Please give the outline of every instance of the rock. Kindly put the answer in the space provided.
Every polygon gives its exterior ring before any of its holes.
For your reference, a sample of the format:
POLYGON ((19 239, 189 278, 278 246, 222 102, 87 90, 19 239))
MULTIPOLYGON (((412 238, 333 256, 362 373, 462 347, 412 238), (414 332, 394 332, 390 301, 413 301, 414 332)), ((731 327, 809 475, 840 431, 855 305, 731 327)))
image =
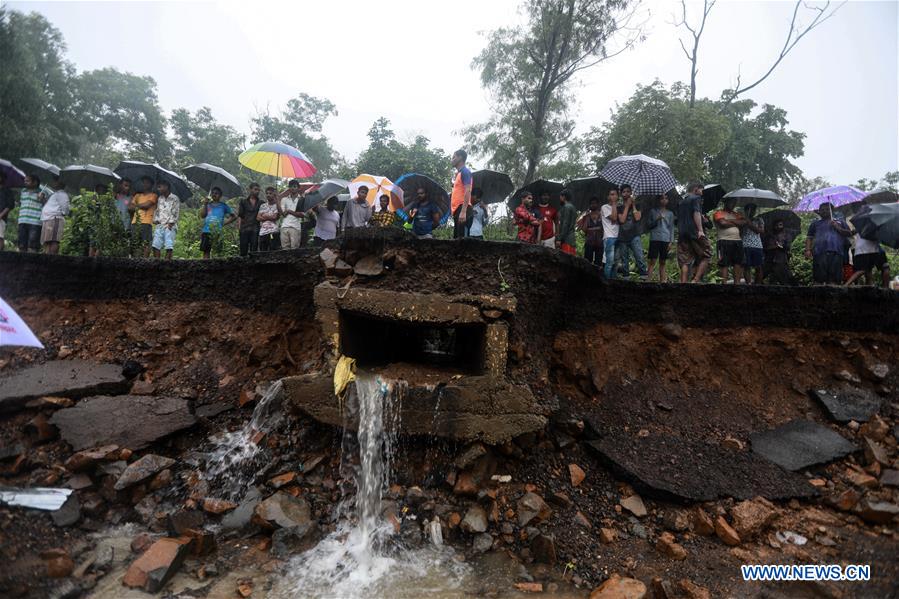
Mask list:
POLYGON ((482 533, 486 531, 488 526, 487 515, 484 509, 479 506, 472 506, 467 512, 461 523, 461 527, 465 532, 474 533, 482 533))
POLYGON ((90 477, 84 474, 75 474, 69 478, 66 484, 67 487, 76 490, 81 490, 89 488, 93 486, 93 482, 90 477))
POLYGON ((677 543, 673 534, 669 532, 663 532, 659 537, 656 543, 656 549, 661 553, 676 560, 683 560, 687 558, 687 553, 683 546, 677 543))
POLYGON ((75 453, 69 457, 65 464, 66 468, 70 471, 74 472, 85 471, 94 467, 99 461, 104 460, 117 459, 119 450, 118 445, 107 445, 105 446, 96 448, 75 453))
POLYGON ((148 533, 144 532, 139 534, 133 538, 130 544, 131 551, 138 554, 146 551, 154 542, 153 537, 148 533))
POLYGON ((543 584, 534 582, 520 582, 513 585, 515 589, 521 592, 536 593, 543 593, 543 584))
POLYGON ((46 561, 48 578, 64 578, 71 575, 75 566, 74 561, 65 549, 58 548, 42 552, 41 555, 46 561))
POLYGON ((315 469, 324 459, 325 455, 318 455, 310 458, 305 461, 301 466, 301 470, 304 475, 307 475, 315 469))
POLYGON ((147 592, 154 593, 159 592, 175 574, 187 555, 190 541, 186 539, 163 538, 157 541, 129 567, 122 580, 122 585, 133 588, 141 588, 147 592))
POLYGON ((136 380, 132 385, 130 391, 131 395, 153 395, 156 391, 156 385, 152 381, 144 380, 136 380))
POLYGON ((868 474, 851 469, 846 469, 846 479, 853 484, 859 487, 868 488, 872 488, 877 486, 878 482, 877 478, 868 474))
POLYGON ((681 579, 678 583, 679 588, 688 599, 711 599, 711 595, 709 591, 703 587, 699 586, 687 579, 681 579))
POLYGON ((357 275, 373 277, 376 276, 380 276, 384 271, 384 264, 381 258, 375 255, 368 255, 358 260, 354 266, 354 271, 357 275))
POLYGON ((899 505, 883 501, 873 501, 866 498, 857 506, 856 510, 859 516, 870 523, 887 525, 893 522, 899 515, 899 505))
POLYGON ((574 517, 574 522, 580 526, 588 529, 592 529, 592 524, 588 518, 581 512, 577 511, 574 517))
POLYGON ((263 501, 254 510, 254 521, 270 528, 286 528, 308 524, 311 519, 311 512, 309 504, 302 498, 292 496, 281 490, 263 501))
POLYGON ((677 595, 673 585, 670 581, 662 579, 658 577, 653 577, 651 584, 654 599, 676 599, 677 595))
POLYGON ((880 480, 880 484, 884 486, 899 487, 899 470, 885 469, 882 473, 880 480))
POLYGON ((863 376, 874 382, 882 382, 890 373, 891 369, 889 365, 884 363, 867 360, 862 359, 860 366, 863 376))
POLYGON ((582 483, 585 478, 585 472, 576 464, 572 463, 568 465, 568 466, 571 483, 573 487, 578 487, 582 483))
POLYGON ((115 483, 114 489, 119 491, 149 478, 158 472, 175 464, 175 460, 154 454, 147 454, 129 465, 115 483))
POLYGON ((551 565, 555 565, 557 561, 557 554, 553 538, 542 534, 535 536, 531 543, 530 549, 535 562, 551 565))
POLYGON ((269 483, 273 488, 278 489, 293 482, 296 478, 297 474, 296 472, 286 472, 270 479, 269 483))
POLYGON ((639 518, 645 517, 648 513, 646 508, 640 496, 636 495, 632 495, 622 499, 618 502, 622 507, 630 512, 639 518))
POLYGON ((796 419, 771 430, 755 433, 750 438, 753 451, 787 470, 795 471, 813 465, 825 463, 849 454, 856 450, 855 445, 830 429, 809 420, 796 419))
POLYGON ((40 412, 25 425, 25 430, 38 444, 53 440, 58 436, 58 428, 49 423, 45 415, 40 412))
POLYGON ((682 532, 687 531, 690 527, 690 514, 686 510, 674 508, 670 508, 663 511, 662 518, 663 526, 669 530, 677 532, 682 532))
POLYGON ((149 491, 155 491, 163 488, 171 484, 173 477, 170 469, 164 469, 153 477, 148 486, 149 491))
POLYGON ((205 522, 204 514, 197 510, 192 510, 182 509, 169 514, 167 517, 167 527, 170 535, 175 537, 185 535, 185 531, 193 529, 202 529, 205 522))
POLYGON ((274 532, 272 536, 271 554, 275 557, 284 559, 294 554, 301 553, 310 549, 317 543, 319 535, 319 529, 317 523, 311 521, 304 524, 279 529, 274 532))
POLYGON ((861 388, 851 387, 847 388, 827 389, 814 389, 809 391, 810 395, 820 403, 835 422, 846 423, 851 421, 866 422, 880 409, 883 400, 875 394, 861 388))
POLYGON ((726 522, 723 516, 719 516, 715 521, 714 526, 716 535, 727 545, 732 546, 740 545, 741 541, 739 534, 726 522))
POLYGON ((528 492, 522 498, 518 500, 517 506, 519 526, 524 527, 533 520, 541 521, 546 519, 550 516, 552 511, 540 496, 532 492, 528 492))
POLYGON ((484 553, 492 548, 493 542, 493 537, 487 533, 480 533, 475 536, 472 543, 472 549, 477 553, 484 553))
POLYGON ((548 498, 549 503, 561 509, 564 509, 571 506, 572 502, 570 498, 567 494, 561 492, 557 492, 548 498))
POLYGON ((60 508, 50 513, 52 519, 55 525, 59 527, 65 527, 73 525, 81 519, 81 507, 79 499, 76 493, 71 493, 60 508))
POLYGON ((342 259, 337 259, 336 263, 329 273, 330 274, 340 277, 344 277, 349 275, 353 273, 353 267, 342 259))
POLYGON ((659 328, 663 336, 672 341, 678 341, 682 337, 683 333, 683 329, 680 325, 676 323, 669 322, 664 324, 659 328))
POLYGON ((838 380, 849 382, 855 384, 861 384, 861 379, 857 376, 849 371, 844 369, 845 370, 838 371, 833 374, 833 377, 838 380))
POLYGON ((858 503, 861 498, 861 494, 857 491, 850 488, 842 492, 833 502, 835 507, 843 511, 850 511, 858 503))
POLYGON ((190 540, 189 550, 192 557, 199 557, 207 555, 215 551, 216 547, 215 536, 211 531, 200 529, 185 529, 180 537, 190 540))
POLYGON ((744 449, 744 445, 742 441, 731 436, 727 436, 722 442, 722 446, 728 449, 735 451, 741 451, 744 449))
POLYGON ((414 506, 418 506, 426 501, 427 497, 422 489, 417 486, 412 486, 406 489, 405 500, 408 505, 414 506))
POLYGON ((188 401, 180 398, 127 395, 118 397, 104 396, 90 397, 79 402, 73 407, 57 411, 49 421, 59 428, 61 437, 76 450, 110 444, 114 444, 134 450, 143 448, 168 435, 191 427, 198 421, 190 411, 188 401))
POLYGON ((813 478, 808 481, 811 485, 817 488, 822 488, 826 487, 827 483, 826 479, 818 478, 813 478))
POLYGON ((479 458, 487 454, 487 450, 483 444, 478 442, 468 444, 454 460, 454 465, 461 470, 463 470, 469 467, 479 458))
POLYGON ((326 248, 319 254, 319 258, 324 269, 329 270, 334 268, 338 259, 337 253, 330 249, 326 248))
POLYGON ((82 360, 56 360, 14 371, 11 375, 0 378, 0 413, 15 411, 23 407, 30 401, 46 396, 63 397, 75 399, 92 395, 126 393, 129 385, 128 378, 124 375, 120 366, 113 364, 106 364, 82 360))
POLYGON ((647 596, 647 589, 645 585, 638 580, 630 578, 624 578, 617 574, 613 574, 612 576, 595 589, 590 594, 589 599, 645 599, 647 596))
POLYGON ((865 437, 878 442, 884 441, 889 432, 889 426, 877 415, 876 415, 858 429, 859 434, 865 437))
POLYGON ((866 459, 869 464, 879 463, 883 466, 889 466, 890 462, 887 450, 884 446, 867 437, 863 437, 863 446, 866 459))
POLYGON ((28 401, 25 405, 26 408, 43 409, 47 408, 56 409, 71 407, 75 403, 72 399, 64 397, 43 396, 43 397, 28 401))
POLYGON ((220 515, 233 510, 238 507, 236 503, 226 500, 208 497, 203 500, 202 506, 203 510, 209 513, 220 515))
POLYGON ((764 531, 777 518, 777 512, 773 505, 761 498, 739 502, 732 508, 731 513, 733 528, 741 539, 749 539, 764 531))
POLYGON ((616 541, 618 535, 616 529, 606 528, 600 528, 599 538, 602 544, 608 545, 616 541))
POLYGON ((458 474, 453 490, 454 494, 462 496, 468 496, 472 497, 477 495, 478 490, 478 486, 475 482, 471 472, 467 471, 463 471, 458 474))

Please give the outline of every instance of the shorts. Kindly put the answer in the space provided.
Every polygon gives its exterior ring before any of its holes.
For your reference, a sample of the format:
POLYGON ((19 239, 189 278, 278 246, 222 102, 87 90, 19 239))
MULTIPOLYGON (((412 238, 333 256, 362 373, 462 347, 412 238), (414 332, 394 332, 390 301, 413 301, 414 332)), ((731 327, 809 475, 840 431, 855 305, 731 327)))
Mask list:
POLYGON ((879 270, 883 271, 887 262, 886 253, 882 251, 880 252, 862 254, 856 254, 854 257, 853 266, 856 271, 862 271, 866 272, 876 267, 879 270))
POLYGON ((749 247, 744 247, 744 264, 747 268, 760 267, 764 264, 764 252, 761 248, 749 247))
POLYGON ((696 239, 679 239, 677 247, 677 258, 679 266, 687 266, 691 264, 695 261, 709 260, 712 255, 711 247, 707 237, 704 236, 696 239))
POLYGON ((717 241, 717 261, 719 269, 733 266, 741 266, 744 261, 744 254, 742 241, 722 240, 717 241))
POLYGON ((0 219, 0 239, 5 239, 5 233, 7 226, 7 221, 5 220, 0 219))
POLYGON ((212 239, 210 233, 201 233, 200 240, 200 251, 203 253, 211 252, 212 248, 212 239))
POLYGON ((149 224, 140 223, 138 226, 138 230, 139 238, 143 245, 149 245, 152 243, 154 235, 153 229, 153 225, 149 224))
POLYGON ((173 250, 177 231, 177 225, 170 228, 168 226, 159 224, 155 226, 153 234, 152 247, 153 249, 158 251, 164 248, 166 250, 173 250))
POLYGON ((555 248, 555 237, 551 237, 551 238, 541 240, 539 243, 544 247, 555 248))
POLYGON ((576 247, 573 245, 562 242, 560 245, 561 252, 571 255, 576 255, 576 247))
POLYGON ((40 240, 41 236, 42 226, 38 224, 18 223, 18 239, 17 243, 19 250, 23 252, 28 250, 35 251, 40 250, 41 244, 40 240))
POLYGON ((648 250, 648 259, 653 260, 666 261, 668 258, 670 246, 670 242, 650 240, 648 250))
POLYGON ((48 243, 59 243, 62 239, 65 226, 65 219, 62 217, 56 217, 48 220, 42 221, 42 225, 40 237, 41 246, 48 243))

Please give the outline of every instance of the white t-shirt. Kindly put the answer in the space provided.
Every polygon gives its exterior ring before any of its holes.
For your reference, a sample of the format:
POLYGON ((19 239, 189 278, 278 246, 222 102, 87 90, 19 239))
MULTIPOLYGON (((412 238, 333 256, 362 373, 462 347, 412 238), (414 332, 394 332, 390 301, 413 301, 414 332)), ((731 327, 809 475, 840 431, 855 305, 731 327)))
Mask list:
MULTIPOLYGON (((302 209, 301 202, 304 200, 298 194, 295 199, 288 196, 281 199, 281 211, 285 214, 287 210, 296 211, 299 204, 302 209)), ((304 220, 293 215, 285 215, 281 224, 281 229, 290 228, 301 229, 303 221, 304 220)))
POLYGON ((617 207, 614 207, 607 203, 602 206, 601 211, 604 239, 617 239, 619 232, 619 227, 617 211, 617 207), (608 220, 613 213, 614 209, 614 221, 608 220))
POLYGON ((879 242, 863 238, 856 234, 854 250, 855 255, 859 255, 879 253, 881 250, 879 242))
POLYGON ((314 236, 324 240, 330 240, 336 237, 340 219, 340 214, 337 210, 332 211, 323 206, 317 208, 315 212, 316 218, 316 223, 314 231, 314 236))
POLYGON ((45 203, 41 211, 41 220, 46 221, 54 218, 63 217, 67 215, 69 211, 70 199, 67 193, 63 190, 59 190, 51 194, 45 203))

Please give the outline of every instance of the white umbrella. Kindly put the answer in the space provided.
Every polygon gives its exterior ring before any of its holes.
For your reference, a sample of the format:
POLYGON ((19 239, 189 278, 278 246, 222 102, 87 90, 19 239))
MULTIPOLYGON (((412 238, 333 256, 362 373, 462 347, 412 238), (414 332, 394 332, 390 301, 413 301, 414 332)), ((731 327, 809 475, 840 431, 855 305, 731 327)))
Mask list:
POLYGON ((0 299, 0 346, 18 346, 35 347, 43 349, 43 345, 19 316, 1 297, 0 299))

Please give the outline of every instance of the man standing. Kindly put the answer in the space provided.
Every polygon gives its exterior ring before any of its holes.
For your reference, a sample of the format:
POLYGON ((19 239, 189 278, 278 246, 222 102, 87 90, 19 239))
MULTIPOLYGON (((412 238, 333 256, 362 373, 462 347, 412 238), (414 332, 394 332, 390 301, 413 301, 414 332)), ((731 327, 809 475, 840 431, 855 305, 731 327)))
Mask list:
MULTIPOLYGON (((889 288, 890 272, 890 266, 885 253, 876 239, 869 239, 864 237, 856 230, 854 242, 854 254, 853 265, 856 272, 852 279, 858 278, 860 273, 864 274, 866 286, 874 284, 873 270, 875 266, 881 272, 881 283, 884 288, 889 288)), ((857 210, 856 215, 862 215, 871 210, 870 205, 866 205, 857 210)))
POLYGON ((550 205, 551 194, 547 191, 543 191, 540 195, 537 211, 542 221, 539 231, 539 244, 550 248, 556 248, 556 231, 558 224, 558 210, 554 207, 550 205))
POLYGON ((600 202, 598 197, 591 197, 589 205, 589 210, 578 220, 577 227, 585 233, 584 257, 588 262, 600 268, 602 264, 603 246, 603 230, 602 215, 600 211, 600 202))
POLYGON ((9 212, 14 208, 15 202, 11 189, 5 186, 6 180, 6 176, 4 172, 0 170, 0 250, 5 249, 5 235, 7 227, 7 221, 9 212))
POLYGON ((630 254, 633 253, 639 277, 646 279, 648 272, 647 265, 644 259, 641 232, 641 224, 642 214, 635 206, 632 187, 625 183, 621 188, 621 197, 624 205, 617 210, 624 213, 625 218, 621 223, 617 240, 617 245, 615 250, 618 261, 623 270, 623 274, 626 278, 630 273, 630 254))
POLYGON ((17 231, 18 235, 17 244, 20 252, 38 252, 41 247, 40 241, 42 228, 41 215, 43 203, 46 198, 40 188, 40 180, 37 175, 31 174, 25 177, 25 187, 20 193, 17 231))
POLYGON ((711 257, 711 246, 704 232, 702 222, 702 183, 692 182, 688 186, 688 193, 677 206, 678 236, 677 256, 680 269, 680 283, 687 283, 690 266, 694 265, 693 283, 699 282, 704 274, 711 257))
POLYGON ((457 171, 453 183, 451 199, 451 212, 454 222, 454 238, 463 238, 466 234, 466 223, 469 216, 468 211, 471 204, 472 176, 470 169, 466 166, 467 154, 464 150, 459 149, 452 156, 452 165, 457 171))
POLYGON ((266 201, 260 205, 256 220, 260 223, 259 230, 259 252, 275 251, 280 249, 280 237, 279 233, 278 220, 281 214, 278 202, 277 191, 274 187, 270 186, 265 189, 266 201))
POLYGON ((533 195, 528 191, 521 192, 521 201, 514 211, 513 215, 513 219, 518 228, 517 239, 520 242, 533 244, 536 243, 537 227, 540 226, 542 221, 532 213, 533 201, 533 195))
POLYGON ((744 209, 745 219, 745 224, 742 231, 742 240, 744 255, 744 276, 747 284, 761 284, 763 280, 764 253, 761 235, 765 233, 764 221, 756 216, 757 210, 757 205, 751 203, 746 205, 744 209))
POLYGON ((305 245, 305 234, 307 230, 305 226, 305 216, 302 210, 303 197, 299 192, 300 182, 296 179, 292 179, 288 184, 288 188, 280 194, 280 210, 284 217, 281 224, 280 239, 283 249, 296 249, 305 245))
POLYGON ((115 202, 116 208, 120 216, 125 231, 130 237, 132 214, 133 211, 132 204, 133 199, 132 194, 132 184, 131 180, 127 178, 123 178, 118 184, 115 194, 115 202))
POLYGON ((213 187, 210 191, 211 198, 204 200, 199 215, 204 221, 201 233, 200 247, 204 259, 210 259, 213 243, 212 235, 214 230, 219 239, 223 231, 224 226, 236 220, 236 216, 228 205, 221 201, 223 191, 218 187, 213 187))
POLYGON ((577 210, 572 203, 572 195, 571 191, 567 189, 563 189, 560 193, 560 208, 557 218, 557 234, 556 245, 561 251, 570 255, 576 255, 576 232, 577 210))
POLYGON ((467 220, 467 237, 475 239, 483 240, 484 236, 484 230, 487 220, 487 212, 481 201, 483 191, 479 188, 473 188, 471 192, 471 199, 472 205, 467 220))
POLYGON ((390 211, 389 206, 390 196, 386 194, 382 194, 379 198, 379 210, 373 213, 369 222, 375 227, 386 228, 393 227, 397 220, 397 217, 394 212, 390 211))
POLYGON ((618 207, 619 191, 614 188, 609 190, 608 197, 608 202, 602 207, 601 212, 603 226, 604 248, 604 275, 607 280, 616 279, 615 256, 620 224, 624 222, 631 205, 627 204, 624 212, 619 212, 618 207))
POLYGON ((405 208, 412 220, 412 232, 420 239, 428 239, 433 238, 433 228, 439 225, 442 214, 439 209, 430 197, 424 188, 418 188, 416 192, 416 199, 405 208))
POLYGON ((813 279, 816 284, 841 284, 843 279, 842 275, 844 242, 852 233, 843 221, 834 218, 832 203, 823 203, 818 210, 819 219, 811 223, 808 230, 806 242, 805 257, 813 259, 813 279))
POLYGON ((240 201, 238 206, 239 254, 243 257, 247 256, 250 251, 254 252, 258 250, 259 230, 259 223, 257 218, 261 202, 259 197, 260 187, 258 183, 252 182, 248 187, 248 196, 240 201))
POLYGON ((648 226, 650 230, 650 236, 648 257, 649 261, 647 278, 650 280, 657 260, 659 265, 659 283, 666 283, 668 279, 666 264, 671 244, 674 240, 674 213, 667 208, 669 198, 664 194, 660 194, 657 198, 657 206, 650 211, 648 226))
POLYGON ((165 259, 171 261, 177 230, 177 226, 180 214, 180 200, 177 195, 170 193, 170 184, 166 181, 162 180, 157 184, 158 198, 153 220, 154 224, 153 240, 152 245, 154 257, 159 258, 164 246, 166 252, 165 259))
POLYGON ((153 192, 153 180, 149 177, 143 177, 140 179, 141 187, 141 191, 133 196, 132 205, 134 212, 132 219, 132 226, 137 225, 138 238, 143 249, 143 258, 149 258, 151 246, 153 238, 153 229, 154 215, 158 199, 157 194, 153 192))
POLYGON ((356 198, 347 202, 342 216, 341 225, 342 232, 352 228, 367 227, 373 213, 373 207, 368 204, 367 197, 369 190, 365 185, 358 187, 356 198))
POLYGON ((69 213, 70 199, 59 176, 55 176, 52 185, 54 191, 43 205, 41 213, 42 226, 41 231, 41 244, 47 254, 59 254, 59 246, 63 236, 65 224, 65 216, 69 213))
POLYGON ((715 211, 713 218, 717 233, 717 258, 721 282, 726 284, 728 280, 728 269, 733 267, 734 282, 739 284, 742 280, 744 256, 740 227, 747 225, 746 218, 734 211, 736 200, 732 198, 725 199, 723 210, 715 211))
POLYGON ((318 205, 309 210, 309 215, 315 217, 315 226, 314 231, 313 244, 318 247, 323 246, 325 242, 336 238, 340 219, 340 215, 337 211, 338 199, 335 195, 327 199, 324 205, 318 205))
POLYGON ((770 277, 775 284, 786 285, 792 285, 796 283, 789 269, 790 250, 793 240, 793 236, 789 235, 785 228, 783 219, 778 219, 773 222, 771 231, 765 231, 763 235, 764 255, 764 277, 770 277))

